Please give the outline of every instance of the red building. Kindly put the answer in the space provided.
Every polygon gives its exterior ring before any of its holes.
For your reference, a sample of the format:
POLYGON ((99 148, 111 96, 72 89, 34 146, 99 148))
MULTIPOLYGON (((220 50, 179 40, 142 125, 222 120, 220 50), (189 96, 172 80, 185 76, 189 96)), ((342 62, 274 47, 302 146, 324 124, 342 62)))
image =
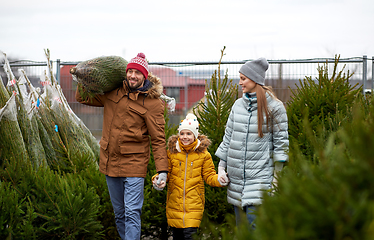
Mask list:
POLYGON ((205 89, 205 79, 195 79, 188 76, 184 76, 179 72, 177 72, 170 68, 159 66, 150 66, 150 72, 157 76, 161 79, 164 89, 165 95, 176 98, 176 114, 183 114, 196 104, 196 103, 204 97, 205 89))

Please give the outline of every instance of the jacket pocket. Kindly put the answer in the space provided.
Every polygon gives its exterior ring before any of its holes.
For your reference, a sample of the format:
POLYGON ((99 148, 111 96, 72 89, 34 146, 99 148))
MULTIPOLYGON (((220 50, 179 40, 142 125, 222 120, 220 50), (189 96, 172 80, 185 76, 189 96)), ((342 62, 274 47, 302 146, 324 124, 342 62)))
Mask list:
POLYGON ((100 146, 103 150, 107 150, 108 145, 108 141, 102 138, 99 143, 100 146))
POLYGON ((100 161, 99 159, 100 170, 106 172, 107 164, 109 156, 108 149, 109 142, 102 138, 99 143, 100 147, 100 161))
POLYGON ((189 212, 190 211, 202 210, 204 205, 202 198, 202 196, 198 188, 193 188, 188 194, 186 201, 189 204, 186 204, 186 209, 187 207, 189 212))
POLYGON ((139 115, 144 115, 147 111, 147 109, 137 104, 130 104, 129 106, 129 110, 134 112, 138 114, 139 115))
POLYGON ((178 189, 173 185, 169 185, 169 187, 167 197, 167 208, 181 211, 182 195, 178 189))
POLYGON ((124 143, 126 144, 120 146, 120 150, 121 154, 132 154, 147 153, 149 151, 149 147, 141 143, 134 144, 128 144, 124 143))

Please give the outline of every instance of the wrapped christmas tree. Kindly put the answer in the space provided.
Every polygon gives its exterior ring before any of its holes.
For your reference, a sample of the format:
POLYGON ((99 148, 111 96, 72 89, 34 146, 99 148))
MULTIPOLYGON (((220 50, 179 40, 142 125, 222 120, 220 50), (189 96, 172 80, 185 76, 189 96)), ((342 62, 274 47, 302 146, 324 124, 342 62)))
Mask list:
POLYGON ((8 78, 8 82, 7 86, 8 92, 14 93, 16 102, 17 112, 17 118, 19 127, 21 131, 25 146, 31 162, 34 167, 37 168, 46 161, 44 149, 40 140, 37 121, 33 116, 33 112, 31 110, 32 105, 29 99, 29 94, 27 88, 27 82, 25 78, 25 74, 24 70, 18 82, 11 69, 10 65, 4 53, 5 59, 4 69, 6 73, 8 78))
POLYGON ((6 88, 0 78, 0 136, 0 165, 8 161, 16 161, 20 163, 30 163, 32 167, 36 169, 41 165, 48 166, 52 169, 56 170, 58 169, 69 172, 74 171, 85 166, 92 163, 96 164, 99 157, 99 146, 97 141, 79 118, 74 114, 62 93, 61 89, 53 75, 52 68, 49 57, 49 52, 47 49, 46 53, 48 60, 48 69, 42 77, 43 93, 33 87, 24 70, 20 71, 21 75, 17 81, 6 58, 4 68, 8 78, 8 83, 6 88))
POLYGON ((21 162, 24 162, 28 160, 28 156, 25 145, 23 139, 22 134, 17 121, 17 110, 16 106, 15 95, 10 96, 6 89, 0 76, 0 140, 0 166, 4 164, 5 161, 10 161, 17 160, 21 162))
POLYGON ((120 86, 126 77, 126 73, 127 61, 121 57, 117 56, 103 56, 81 62, 75 67, 71 68, 70 71, 73 77, 73 79, 79 83, 78 86, 84 99, 91 98, 97 94, 102 94, 106 92, 110 91, 120 86), (83 87, 84 91, 81 91, 83 87))
MULTIPOLYGON (((126 73, 127 61, 121 57, 117 56, 103 56, 81 62, 77 66, 70 69, 73 79, 78 82, 78 89, 80 94, 84 100, 88 100, 92 98, 97 94, 103 94, 107 92, 111 91, 121 86, 126 78, 126 73)), ((169 110, 173 112, 176 104, 175 99, 162 94, 161 97, 167 104, 169 110)), ((158 77, 149 72, 148 79, 157 78, 158 77)))
MULTIPOLYGON (((58 135, 60 139, 60 143, 64 148, 66 157, 64 162, 68 166, 73 167, 72 171, 76 170, 77 165, 88 164, 92 163, 99 158, 99 146, 97 140, 92 141, 93 137, 89 131, 84 131, 88 129, 81 126, 83 124, 71 109, 57 82, 54 78, 52 71, 52 66, 48 64, 49 72, 49 77, 46 73, 44 84, 43 82, 44 90, 41 96, 44 101, 43 108, 48 117, 49 121, 53 121, 54 124, 53 129, 58 135)), ((50 55, 48 49, 46 55, 49 63, 50 55)))

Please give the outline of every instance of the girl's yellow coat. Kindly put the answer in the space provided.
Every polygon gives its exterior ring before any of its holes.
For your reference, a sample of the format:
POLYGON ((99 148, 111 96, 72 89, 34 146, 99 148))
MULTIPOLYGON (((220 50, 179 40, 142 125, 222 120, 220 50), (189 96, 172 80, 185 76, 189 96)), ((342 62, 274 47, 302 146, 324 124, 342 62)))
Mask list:
POLYGON ((199 227, 203 215, 205 200, 204 185, 204 181, 211 186, 216 187, 221 187, 218 181, 218 174, 216 174, 215 168, 210 153, 206 150, 210 144, 210 140, 206 136, 202 135, 199 136, 200 143, 195 150, 191 150, 188 154, 183 151, 179 151, 176 146, 178 136, 174 135, 169 138, 168 145, 168 151, 169 169, 168 178, 167 201, 166 212, 168 224, 172 227, 180 228, 195 227, 199 227))

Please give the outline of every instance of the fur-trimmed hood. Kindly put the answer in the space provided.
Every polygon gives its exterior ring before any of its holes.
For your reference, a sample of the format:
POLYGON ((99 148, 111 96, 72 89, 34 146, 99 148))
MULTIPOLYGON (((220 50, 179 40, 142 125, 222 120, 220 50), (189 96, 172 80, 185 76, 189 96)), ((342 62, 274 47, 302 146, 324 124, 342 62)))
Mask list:
MULTIPOLYGON (((201 153, 205 151, 210 146, 211 142, 206 135, 200 135, 199 134, 198 139, 200 142, 197 147, 194 151, 198 153, 201 153)), ((177 153, 179 152, 177 148, 178 135, 172 135, 168 140, 168 148, 170 152, 171 153, 177 153)))
MULTIPOLYGON (((159 98, 163 92, 163 88, 162 83, 160 78, 154 75, 150 72, 148 76, 148 80, 149 80, 151 84, 150 88, 144 93, 147 93, 147 97, 152 98, 159 98)), ((129 92, 130 92, 130 88, 128 86, 128 82, 125 78, 123 86, 126 91, 129 92)), ((134 92, 136 92, 135 90, 134 92)))

